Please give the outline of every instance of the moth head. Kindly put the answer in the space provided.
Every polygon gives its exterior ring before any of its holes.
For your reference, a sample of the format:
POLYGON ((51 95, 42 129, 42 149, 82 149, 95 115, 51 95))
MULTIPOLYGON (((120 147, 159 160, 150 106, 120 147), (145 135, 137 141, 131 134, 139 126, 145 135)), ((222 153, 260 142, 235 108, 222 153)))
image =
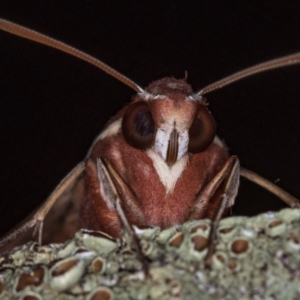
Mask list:
POLYGON ((133 103, 129 106, 124 115, 122 122, 122 127, 123 135, 128 144, 136 149, 155 151, 170 167, 174 164, 181 158, 189 153, 197 153, 205 151, 213 141, 215 137, 216 129, 214 118, 208 110, 202 97, 194 96, 191 86, 184 80, 180 80, 172 78, 165 78, 154 82, 144 91, 135 97, 133 103))

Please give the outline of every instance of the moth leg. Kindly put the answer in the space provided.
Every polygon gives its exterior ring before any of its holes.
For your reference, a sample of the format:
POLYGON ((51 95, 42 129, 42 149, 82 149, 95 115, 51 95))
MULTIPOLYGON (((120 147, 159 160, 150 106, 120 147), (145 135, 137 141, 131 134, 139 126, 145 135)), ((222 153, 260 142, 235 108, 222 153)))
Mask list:
MULTIPOLYGON (((227 181, 229 176, 232 171, 234 165, 236 165, 238 174, 239 176, 239 159, 235 156, 231 156, 226 162, 223 167, 215 176, 204 188, 203 190, 199 192, 195 199, 193 207, 192 207, 187 220, 192 220, 206 218, 212 218, 215 216, 215 212, 220 204, 220 200, 217 194, 221 193, 219 190, 224 190, 224 188, 222 189, 222 185, 224 185, 224 181, 227 181)), ((239 184, 239 179, 237 179, 235 183, 236 183, 236 189, 234 197, 231 197, 226 208, 231 207, 234 203, 235 197, 237 193, 237 189, 239 184)))
POLYGON ((283 201, 292 208, 300 208, 300 205, 299 200, 276 185, 257 174, 245 168, 241 167, 240 172, 241 176, 242 176, 262 187, 272 193, 283 201))
POLYGON ((115 187, 119 192, 122 196, 123 201, 122 202, 122 206, 124 209, 126 213, 127 218, 130 219, 130 224, 135 224, 139 226, 145 226, 146 224, 145 216, 139 203, 137 200, 136 196, 130 187, 124 181, 117 171, 112 167, 112 165, 107 162, 104 161, 105 163, 111 178, 115 187))
POLYGON ((211 265, 212 260, 212 256, 214 252, 217 229, 219 223, 225 210, 229 203, 234 202, 235 197, 236 197, 239 184, 240 170, 239 160, 235 157, 230 165, 230 170, 224 181, 224 186, 220 186, 221 190, 224 190, 218 196, 220 200, 220 204, 216 213, 212 220, 211 225, 208 241, 208 250, 207 254, 205 258, 205 265, 208 269, 211 265))
POLYGON ((211 264, 211 260, 214 252, 217 229, 220 220, 226 209, 232 206, 236 197, 239 184, 240 168, 239 159, 235 156, 231 156, 226 162, 224 166, 199 194, 196 198, 195 205, 192 212, 189 217, 189 219, 197 219, 205 217, 210 217, 212 221, 208 239, 208 251, 205 260, 205 265, 208 269, 211 264))
POLYGON ((114 177, 119 175, 117 173, 109 163, 108 161, 101 157, 97 157, 97 166, 98 176, 101 185, 106 196, 105 198, 110 200, 112 205, 115 209, 122 224, 126 232, 129 236, 131 240, 137 251, 137 255, 139 259, 142 263, 144 274, 148 276, 149 272, 148 265, 145 258, 140 246, 139 241, 130 223, 126 214, 123 209, 121 199, 114 182, 113 177, 117 182, 120 178, 114 177))

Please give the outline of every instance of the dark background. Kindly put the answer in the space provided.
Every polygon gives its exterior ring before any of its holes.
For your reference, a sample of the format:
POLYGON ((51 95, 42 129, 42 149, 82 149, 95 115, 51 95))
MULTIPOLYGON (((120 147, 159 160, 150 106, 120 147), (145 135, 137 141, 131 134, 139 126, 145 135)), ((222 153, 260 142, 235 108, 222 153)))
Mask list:
MULTIPOLYGON (((143 87, 153 80, 172 75, 178 78, 184 77, 184 71, 188 70, 188 80, 197 90, 227 75, 258 63, 295 52, 300 51, 300 2, 284 5, 282 1, 137 1, 20 1, 6 0, 0 2, 0 16, 66 42, 97 57, 135 81, 143 87)), ((0 233, 4 233, 45 200, 56 185, 85 155, 93 139, 97 135, 108 119, 130 99, 134 91, 86 63, 55 50, 0 32, 0 134, 0 173, 0 233)), ((273 181, 280 178, 278 185, 300 198, 300 123, 299 118, 300 106, 299 65, 251 77, 208 95, 211 110, 217 120, 219 137, 224 138, 232 153, 238 155, 243 165, 273 181)), ((241 186, 234 214, 249 215, 285 207, 279 200, 244 180, 241 186)))

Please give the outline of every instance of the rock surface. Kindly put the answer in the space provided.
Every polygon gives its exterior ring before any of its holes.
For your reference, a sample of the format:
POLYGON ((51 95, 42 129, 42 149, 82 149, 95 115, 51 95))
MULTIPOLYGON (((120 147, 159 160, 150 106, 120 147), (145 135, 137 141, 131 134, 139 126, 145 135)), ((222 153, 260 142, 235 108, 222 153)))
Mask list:
POLYGON ((0 299, 103 299, 107 300, 120 299, 175 299, 300 299, 300 209, 285 209, 276 213, 267 213, 250 218, 244 217, 234 217, 223 219, 219 225, 215 252, 213 256, 211 270, 205 269, 204 258, 207 251, 207 239, 210 227, 210 220, 193 221, 161 231, 158 227, 147 229, 136 229, 144 255, 149 266, 149 277, 142 272, 142 263, 137 258, 134 248, 125 236, 121 239, 114 239, 102 233, 84 230, 80 230, 73 239, 61 244, 52 244, 40 246, 33 242, 16 248, 0 256, 0 299))

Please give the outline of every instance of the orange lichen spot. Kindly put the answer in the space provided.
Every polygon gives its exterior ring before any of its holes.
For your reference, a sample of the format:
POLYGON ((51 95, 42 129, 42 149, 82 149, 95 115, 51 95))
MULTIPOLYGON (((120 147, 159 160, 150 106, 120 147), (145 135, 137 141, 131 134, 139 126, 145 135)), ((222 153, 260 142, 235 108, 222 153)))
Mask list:
POLYGON ((249 247, 249 242, 245 239, 238 239, 234 241, 231 246, 231 250, 236 254, 241 254, 247 251, 249 247))
POLYGON ((293 242, 293 243, 298 245, 299 243, 300 245, 300 241, 299 238, 293 235, 294 236, 291 236, 287 239, 289 240, 293 242))
POLYGON ((27 295, 21 299, 26 300, 38 300, 40 299, 33 295, 27 295))
POLYGON ((220 262, 224 263, 225 261, 225 257, 223 255, 219 254, 217 254, 216 257, 220 262))
POLYGON ((92 265, 94 272, 98 272, 102 271, 103 267, 103 265, 104 265, 102 260, 100 259, 95 259, 92 264, 92 265))
POLYGON ((124 255, 128 255, 129 256, 133 255, 133 252, 132 251, 127 249, 128 250, 125 250, 121 253, 124 255))
POLYGON ((203 250, 207 247, 208 243, 208 239, 205 237, 201 235, 196 235, 192 237, 192 241, 194 244, 194 249, 199 252, 203 250))
POLYGON ((219 232, 223 234, 226 234, 232 231, 233 229, 233 227, 226 227, 219 230, 219 232))
POLYGON ((89 250, 85 248, 80 248, 76 250, 75 254, 82 253, 90 251, 89 250))
POLYGON ((31 285, 38 286, 42 284, 44 277, 44 269, 42 268, 37 268, 37 269, 30 273, 24 273, 20 275, 16 289, 17 291, 18 292, 31 285))
POLYGON ((170 239, 169 244, 169 246, 173 247, 178 248, 180 247, 184 239, 184 234, 181 232, 178 233, 170 239))
POLYGON ((104 289, 99 289, 95 292, 91 298, 91 300, 108 300, 112 299, 112 295, 110 291, 106 289, 102 288, 104 289))
POLYGON ((237 263, 234 261, 230 261, 228 264, 229 269, 234 270, 237 268, 237 263))
POLYGON ((52 270, 52 275, 53 277, 63 275, 65 273, 77 264, 79 260, 77 259, 71 259, 66 261, 65 261, 60 264, 59 263, 53 271, 52 270))
POLYGON ((268 228, 273 228, 282 224, 284 222, 278 219, 276 220, 275 220, 271 222, 270 222, 268 226, 270 227, 268 228))
POLYGON ((197 225, 191 228, 190 231, 191 233, 195 233, 198 229, 202 229, 200 230, 205 231, 209 228, 208 227, 206 224, 200 224, 198 225, 197 225))

